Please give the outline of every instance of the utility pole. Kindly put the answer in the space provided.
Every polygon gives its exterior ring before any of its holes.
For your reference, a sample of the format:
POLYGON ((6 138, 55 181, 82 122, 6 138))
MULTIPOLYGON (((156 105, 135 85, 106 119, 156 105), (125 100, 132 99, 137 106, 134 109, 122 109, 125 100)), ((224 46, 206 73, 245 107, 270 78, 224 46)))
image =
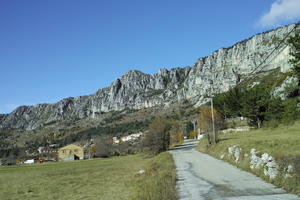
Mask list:
POLYGON ((213 98, 211 98, 211 108, 212 122, 212 134, 213 138, 212 143, 215 144, 216 144, 216 140, 215 127, 214 111, 213 104, 213 98))
POLYGON ((194 132, 196 129, 196 119, 193 119, 192 121, 194 128, 194 132))

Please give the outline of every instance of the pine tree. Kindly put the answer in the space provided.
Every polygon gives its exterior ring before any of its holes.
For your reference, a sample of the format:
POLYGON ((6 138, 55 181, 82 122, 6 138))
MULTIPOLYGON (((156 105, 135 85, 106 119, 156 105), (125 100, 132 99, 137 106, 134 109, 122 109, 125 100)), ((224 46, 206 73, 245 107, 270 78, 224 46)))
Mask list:
POLYGON ((299 81, 298 80, 298 85, 300 85, 300 34, 298 31, 296 34, 288 39, 289 45, 290 43, 291 50, 290 55, 293 57, 288 61, 292 64, 293 68, 293 74, 297 77, 299 81))

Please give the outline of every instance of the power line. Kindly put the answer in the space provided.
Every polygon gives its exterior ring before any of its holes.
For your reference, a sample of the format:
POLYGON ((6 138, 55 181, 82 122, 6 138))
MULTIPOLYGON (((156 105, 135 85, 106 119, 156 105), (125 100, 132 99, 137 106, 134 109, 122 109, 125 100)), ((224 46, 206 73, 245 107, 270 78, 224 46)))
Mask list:
MULTIPOLYGON (((267 58, 263 59, 257 67, 248 74, 246 75, 252 77, 249 77, 247 78, 235 85, 235 87, 244 82, 251 79, 255 78, 255 76, 253 76, 250 75, 255 75, 254 72, 264 64, 274 53, 277 49, 282 49, 278 52, 277 53, 278 56, 288 45, 289 44, 285 43, 286 39, 290 36, 293 31, 297 29, 297 27, 300 23, 300 22, 299 22, 295 24, 295 25, 287 34, 279 43, 266 57, 267 58), (282 45, 283 44, 285 45, 282 45)), ((276 56, 268 62, 269 63, 276 58, 276 56)), ((213 109, 213 104, 211 100, 211 105, 213 109)), ((275 38, 275 34, 274 37, 272 38, 275 38)), ((223 112, 222 114, 224 114, 223 112)), ((213 119, 213 116, 212 117, 213 119)))
MULTIPOLYGON (((253 76, 250 75, 255 75, 255 71, 263 65, 274 53, 277 49, 282 49, 278 52, 277 53, 278 56, 288 45, 289 44, 285 43, 286 40, 297 27, 300 23, 300 22, 299 22, 295 24, 295 25, 287 34, 279 43, 265 58, 266 59, 263 59, 258 66, 257 66, 246 76, 251 76, 242 80, 235 85, 234 87, 239 85, 244 82, 251 79, 255 78, 255 76, 253 76), (281 45, 284 44, 283 46, 281 45)), ((270 60, 266 63, 268 64, 277 57, 275 56, 270 60)), ((223 70, 217 70, 213 72, 216 73, 223 72, 223 70)), ((272 37, 274 38, 277 36, 275 35, 272 37)))
MULTIPOLYGON (((268 55, 256 68, 252 71, 249 75, 253 74, 259 67, 261 67, 264 62, 278 49, 286 40, 293 31, 297 29, 296 28, 298 24, 299 23, 295 24, 294 28, 284 37, 281 41, 268 55)), ((288 46, 288 44, 286 44, 282 47, 284 47, 288 46)))
MULTIPOLYGON (((271 56, 276 50, 281 48, 282 49, 278 52, 277 53, 278 56, 288 45, 286 42, 285 45, 281 46, 283 44, 293 31, 297 29, 297 27, 300 23, 300 22, 299 22, 295 24, 295 25, 279 43, 266 57, 267 58, 263 59, 257 67, 248 74, 246 75, 251 77, 246 78, 235 85, 234 87, 238 86, 246 81, 253 79, 257 77, 258 77, 258 75, 254 76, 250 76, 255 74, 254 72, 264 64, 271 56)), ((267 64, 268 64, 276 58, 276 56, 269 60, 267 64)))

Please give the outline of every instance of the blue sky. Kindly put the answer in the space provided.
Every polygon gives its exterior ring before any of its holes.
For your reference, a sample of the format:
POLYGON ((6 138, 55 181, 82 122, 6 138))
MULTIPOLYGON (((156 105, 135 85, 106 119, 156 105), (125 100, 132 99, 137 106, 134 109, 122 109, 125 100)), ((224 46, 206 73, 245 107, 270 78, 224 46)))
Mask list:
POLYGON ((223 47, 228 47, 239 41, 258 33, 277 26, 299 21, 300 17, 299 0, 253 0, 249 1, 231 0, 222 1, 217 0, 87 0, 0 0, 0 113, 9 113, 17 106, 24 105, 31 105, 39 103, 53 103, 65 97, 91 94, 106 86, 130 69, 137 69, 147 73, 155 73, 161 68, 184 67, 192 64, 200 57, 207 56, 213 51, 223 47))

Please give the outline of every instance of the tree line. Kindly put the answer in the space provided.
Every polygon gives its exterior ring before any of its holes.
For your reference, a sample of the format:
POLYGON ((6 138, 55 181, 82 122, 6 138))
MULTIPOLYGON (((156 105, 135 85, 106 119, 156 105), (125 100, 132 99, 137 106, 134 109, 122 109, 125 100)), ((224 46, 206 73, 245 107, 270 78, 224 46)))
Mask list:
POLYGON ((239 85, 222 94, 217 94, 213 99, 215 107, 225 118, 241 116, 248 117, 253 125, 259 127, 264 124, 265 125, 271 124, 276 125, 280 122, 288 123, 300 118, 299 102, 300 89, 300 37, 299 33, 297 33, 288 39, 291 50, 290 54, 292 58, 289 61, 292 66, 292 70, 287 74, 281 75, 285 78, 288 76, 292 77, 296 79, 296 84, 288 84, 284 89, 283 93, 287 93, 285 99, 274 94, 274 90, 276 83, 275 77, 270 77, 266 78, 256 85, 252 87, 248 88, 239 85))

